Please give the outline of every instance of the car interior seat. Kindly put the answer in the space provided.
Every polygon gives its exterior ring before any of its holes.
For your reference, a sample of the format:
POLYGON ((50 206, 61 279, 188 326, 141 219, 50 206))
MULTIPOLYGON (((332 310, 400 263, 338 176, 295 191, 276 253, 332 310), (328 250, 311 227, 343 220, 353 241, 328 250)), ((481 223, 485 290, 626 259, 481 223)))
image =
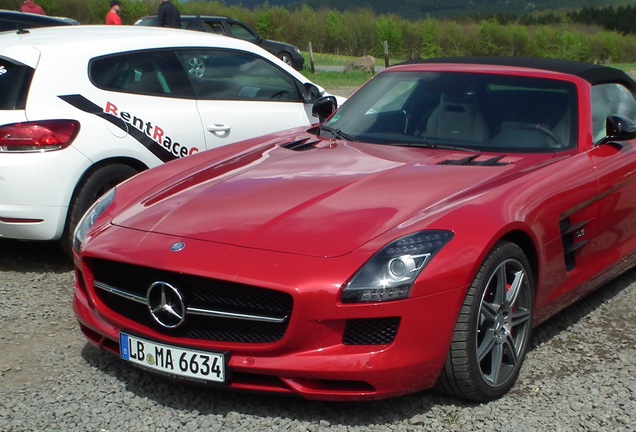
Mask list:
POLYGON ((561 147, 567 147, 570 145, 571 127, 571 119, 570 110, 566 110, 558 122, 552 128, 553 133, 560 139, 560 143, 559 143, 561 147))
POLYGON ((470 92, 452 93, 442 93, 438 107, 434 110, 427 121, 426 128, 424 136, 430 138, 438 138, 477 142, 483 142, 489 138, 489 130, 485 119, 479 107, 475 92, 470 92))
POLYGON ((165 91, 165 87, 160 80, 158 75, 156 71, 151 70, 147 70, 140 73, 136 79, 129 85, 129 90, 135 93, 144 94, 161 94, 170 93, 165 91))

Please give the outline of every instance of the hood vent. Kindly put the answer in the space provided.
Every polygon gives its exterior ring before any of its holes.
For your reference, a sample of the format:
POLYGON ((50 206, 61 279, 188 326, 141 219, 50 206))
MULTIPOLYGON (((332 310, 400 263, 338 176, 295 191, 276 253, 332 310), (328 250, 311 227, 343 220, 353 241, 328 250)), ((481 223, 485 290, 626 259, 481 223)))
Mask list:
POLYGON ((452 160, 448 159, 439 163, 439 165, 451 165, 474 166, 504 166, 510 163, 500 162, 504 156, 497 156, 489 159, 481 160, 477 160, 479 157, 479 155, 464 158, 452 160))
POLYGON ((310 150, 314 148, 315 144, 319 142, 318 140, 311 141, 307 138, 295 141, 282 145, 282 147, 290 150, 297 151, 305 151, 310 150))

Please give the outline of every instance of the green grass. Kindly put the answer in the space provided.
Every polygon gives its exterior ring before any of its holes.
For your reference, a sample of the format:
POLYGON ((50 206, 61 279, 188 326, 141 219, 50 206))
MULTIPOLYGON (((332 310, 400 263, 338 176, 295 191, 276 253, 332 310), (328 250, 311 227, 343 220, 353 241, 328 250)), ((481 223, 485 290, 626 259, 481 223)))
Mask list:
POLYGON ((314 83, 319 85, 331 92, 335 92, 335 89, 351 87, 359 87, 372 77, 370 74, 359 71, 352 71, 347 73, 326 71, 317 71, 313 75, 310 70, 306 69, 300 72, 314 83))
MULTIPOLYGON (((316 65, 333 66, 344 66, 350 62, 355 61, 356 57, 347 56, 343 56, 331 54, 314 53, 314 62, 316 65)), ((309 52, 302 52, 302 54, 306 60, 306 66, 309 67, 310 57, 309 52)))
MULTIPOLYGON (((315 65, 328 66, 344 66, 348 63, 354 61, 359 57, 330 54, 320 53, 314 53, 314 61, 315 65)), ((310 59, 309 52, 303 51, 302 54, 306 60, 306 66, 309 67, 310 59)), ((376 64, 379 66, 384 64, 383 58, 376 58, 376 64)))
MULTIPOLYGON (((305 69, 300 72, 313 82, 323 87, 329 92, 342 95, 351 93, 351 89, 359 87, 372 77, 371 75, 358 71, 352 71, 345 74, 341 72, 325 71, 317 70, 323 66, 332 66, 343 67, 347 64, 356 60, 359 57, 320 53, 314 53, 314 64, 316 71, 313 75, 310 70, 310 59, 309 52, 301 52, 305 58, 305 69)), ((376 57, 376 66, 384 67, 384 59, 376 57)), ((391 63, 396 64, 402 61, 394 59, 391 63)))

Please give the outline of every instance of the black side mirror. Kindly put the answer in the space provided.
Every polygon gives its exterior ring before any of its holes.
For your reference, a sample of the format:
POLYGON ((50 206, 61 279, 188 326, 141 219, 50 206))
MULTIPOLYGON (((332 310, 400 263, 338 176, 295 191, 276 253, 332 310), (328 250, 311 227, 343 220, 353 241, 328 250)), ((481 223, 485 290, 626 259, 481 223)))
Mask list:
POLYGON ((336 96, 323 96, 315 101, 312 110, 312 114, 314 117, 318 117, 320 123, 321 123, 333 114, 336 110, 338 106, 336 96))
POLYGON ((604 143, 610 141, 622 141, 636 139, 636 123, 629 118, 615 114, 607 117, 606 122, 606 138, 600 143, 604 143))
POLYGON ((322 95, 319 88, 315 85, 311 83, 304 83, 303 88, 303 97, 305 103, 313 103, 317 101, 322 95))

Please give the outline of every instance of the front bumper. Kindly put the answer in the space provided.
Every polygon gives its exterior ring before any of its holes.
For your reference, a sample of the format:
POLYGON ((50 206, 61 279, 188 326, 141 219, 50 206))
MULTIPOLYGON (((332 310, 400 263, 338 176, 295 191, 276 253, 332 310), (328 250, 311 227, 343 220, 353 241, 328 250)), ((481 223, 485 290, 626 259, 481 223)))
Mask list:
POLYGON ((302 55, 298 54, 292 54, 293 58, 293 66, 296 70, 301 71, 303 70, 305 63, 305 59, 302 55))
MULTIPOLYGON (((240 260, 224 246, 187 240, 188 246, 179 254, 181 272, 192 273, 205 266, 223 270, 236 279, 238 268, 242 271, 241 279, 250 279, 250 286, 265 286, 262 271, 264 267, 276 267, 276 288, 293 295, 293 310, 284 336, 278 340, 261 343, 224 342, 182 337, 141 324, 142 320, 128 318, 109 309, 97 294, 91 269, 91 254, 103 259, 121 260, 128 253, 127 262, 141 260, 140 265, 165 269, 174 265, 175 256, 158 243, 172 245, 177 239, 166 236, 151 236, 141 240, 142 234, 129 231, 127 246, 115 241, 115 236, 105 236, 103 246, 96 248, 89 244, 82 260, 76 257, 76 277, 73 307, 83 333, 93 345, 119 356, 119 334, 123 331, 161 344, 219 353, 229 353, 228 368, 231 378, 224 386, 229 389, 299 395, 307 399, 352 401, 387 398, 427 389, 434 385, 446 359, 457 315, 466 287, 460 287, 425 296, 380 304, 342 304, 332 278, 342 280, 336 267, 343 267, 337 261, 306 257, 276 256, 275 252, 266 254, 271 260, 263 259, 263 251, 240 250, 240 260), (398 317, 399 325, 392 341, 381 344, 365 344, 364 338, 345 344, 345 334, 351 321, 371 322, 398 317), (245 262, 256 263, 246 269, 245 262), (224 253, 215 248, 226 248, 224 253), (256 283, 260 273, 261 283, 256 283)), ((95 243, 101 243, 98 235, 95 243)))
MULTIPOLYGON (((164 344, 196 349, 204 349, 211 352, 228 352, 231 356, 227 366, 232 378, 225 386, 229 389, 284 394, 295 394, 308 399, 321 400, 348 401, 380 399, 407 394, 430 388, 434 385, 445 360, 450 341, 448 331, 439 331, 443 323, 426 322, 421 318, 428 314, 433 317, 436 308, 445 307, 451 308, 451 304, 442 304, 442 295, 403 302, 385 307, 370 306, 378 315, 394 315, 398 308, 402 315, 398 332, 394 342, 388 345, 351 346, 342 344, 342 335, 347 319, 318 321, 313 320, 295 325, 296 329, 290 329, 283 342, 263 347, 253 345, 233 346, 210 342, 195 347, 185 341, 150 333, 142 336, 164 344), (296 345, 304 339, 303 346, 290 349, 286 347, 296 345), (339 343, 329 343, 332 338, 340 339, 339 343), (301 327, 312 331, 308 335, 301 327)), ((119 334, 125 326, 104 319, 81 289, 76 286, 73 307, 83 333, 91 344, 119 356, 119 334)), ((452 298, 446 293, 443 297, 452 298)))

